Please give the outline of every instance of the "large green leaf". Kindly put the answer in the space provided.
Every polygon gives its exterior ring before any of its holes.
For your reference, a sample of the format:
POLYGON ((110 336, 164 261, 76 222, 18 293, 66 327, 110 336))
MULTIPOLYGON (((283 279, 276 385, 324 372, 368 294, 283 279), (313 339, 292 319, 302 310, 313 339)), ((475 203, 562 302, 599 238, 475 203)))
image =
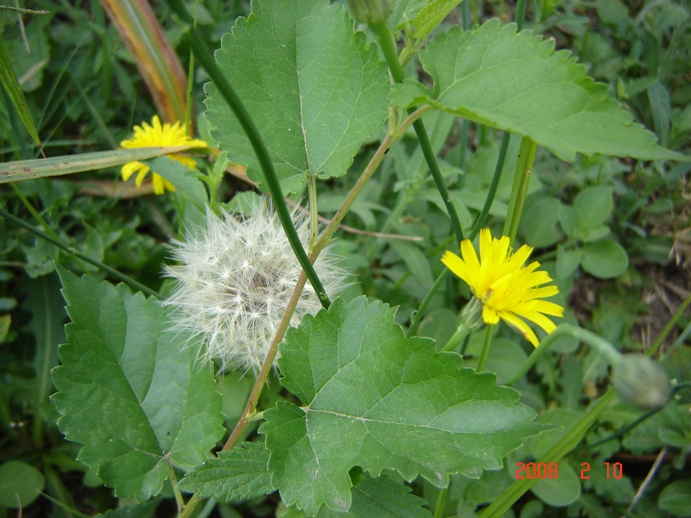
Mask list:
POLYGON ((219 452, 218 457, 210 459, 193 471, 188 473, 180 482, 178 487, 184 491, 194 493, 201 498, 211 497, 230 502, 247 500, 271 493, 275 490, 271 482, 271 473, 267 468, 269 453, 263 443, 249 442, 243 442, 232 450, 219 452))
MULTIPOLYGON (((215 54, 218 64, 252 116, 269 151, 284 191, 295 192, 300 188, 307 172, 327 176, 342 176, 350 165, 362 142, 382 125, 386 116, 386 104, 389 86, 386 68, 380 60, 375 47, 367 44, 365 34, 353 31, 354 22, 342 6, 330 5, 329 0, 253 0, 250 18, 240 18, 231 32, 222 38, 222 48, 215 54)), ((262 184, 263 180, 255 153, 233 113, 212 83, 207 88, 207 114, 212 136, 233 161, 247 165, 249 176, 262 184)))
POLYGON ((97 467, 100 478, 120 496, 145 500, 159 493, 168 474, 167 459, 184 469, 201 463, 223 433, 220 395, 215 390, 215 383, 211 370, 196 364, 196 347, 184 347, 186 337, 177 332, 165 330, 165 314, 159 302, 140 293, 132 294, 126 285, 113 286, 86 276, 79 278, 59 267, 67 309, 72 322, 66 326, 67 343, 60 347, 59 354, 62 365, 53 370, 53 381, 58 391, 52 399, 61 417, 57 424, 68 440, 84 444, 77 459, 89 466, 97 467))
POLYGON ((395 310, 379 302, 368 304, 365 297, 358 297, 348 304, 337 298, 328 310, 305 318, 298 329, 290 330, 280 350, 279 368, 283 375, 282 384, 304 403, 303 408, 284 401, 264 413, 266 422, 259 431, 266 434, 266 444, 271 453, 269 467, 284 502, 314 514, 322 504, 342 512, 351 506, 351 481, 348 470, 358 465, 377 478, 383 469, 395 469, 408 481, 420 474, 441 488, 448 483, 448 475, 454 472, 477 478, 484 470, 500 469, 502 457, 522 444, 522 439, 539 431, 533 410, 519 402, 519 393, 507 387, 497 387, 494 374, 463 369, 461 357, 455 353, 436 353, 432 340, 417 338, 407 339, 401 327, 393 321, 395 310))
POLYGON ((430 103, 436 107, 478 122, 530 137, 563 159, 571 161, 577 152, 589 155, 597 153, 646 159, 690 159, 678 153, 664 149, 656 144, 655 135, 634 122, 631 114, 623 110, 617 101, 610 97, 607 85, 597 83, 585 75, 585 67, 579 65, 568 51, 554 51, 554 43, 528 31, 517 33, 515 24, 503 26, 496 18, 475 29, 463 32, 460 27, 452 27, 446 34, 439 36, 420 53, 421 66, 434 78, 434 90, 430 92, 418 83, 408 82, 398 86, 394 97, 400 105, 430 103))

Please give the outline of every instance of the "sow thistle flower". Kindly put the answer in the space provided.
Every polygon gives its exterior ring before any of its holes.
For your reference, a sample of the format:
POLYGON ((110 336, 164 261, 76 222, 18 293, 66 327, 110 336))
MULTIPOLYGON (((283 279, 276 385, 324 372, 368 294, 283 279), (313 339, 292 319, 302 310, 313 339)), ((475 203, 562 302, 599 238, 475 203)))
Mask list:
MULTIPOLYGON (((302 269, 283 230, 277 215, 269 204, 262 198, 252 204, 250 215, 240 215, 223 212, 220 218, 208 210, 206 228, 192 232, 185 242, 173 242, 172 247, 173 255, 180 265, 166 267, 167 273, 177 281, 173 294, 163 303, 174 308, 175 328, 205 338, 206 348, 202 355, 204 361, 220 358, 223 370, 259 371, 267 355, 302 269)), ((313 265, 328 294, 337 294, 342 288, 347 272, 338 266, 338 258, 327 247, 313 265)), ((318 297, 310 284, 306 283, 290 323, 296 327, 305 315, 316 313, 321 307, 318 297)), ((310 234, 308 217, 295 211, 292 216, 300 241, 306 246, 310 234)))
MULTIPOLYGON (((122 141, 120 145, 127 149, 148 147, 169 146, 189 145, 200 148, 208 147, 204 140, 192 139, 187 135, 184 127, 178 122, 173 125, 168 123, 161 124, 158 116, 154 116, 150 125, 145 122, 140 126, 134 125, 134 136, 130 139, 122 141)), ((126 163, 120 171, 124 181, 128 180, 137 171, 136 184, 139 188, 150 169, 139 161, 126 163)), ((167 190, 172 192, 176 189, 173 184, 154 172, 152 177, 152 181, 155 194, 160 195, 167 190)), ((185 165, 191 169, 197 167, 194 158, 173 154, 166 156, 185 165)))
POLYGON ((546 315, 561 317, 564 309, 557 304, 542 299, 558 294, 557 286, 541 286, 552 281, 546 271, 537 270, 540 264, 536 261, 524 266, 533 249, 525 244, 514 253, 510 248, 510 239, 506 236, 493 240, 489 229, 481 229, 480 234, 480 256, 479 260, 471 240, 463 240, 460 245, 461 257, 447 250, 441 260, 452 272, 468 284, 474 296, 481 302, 482 320, 487 324, 497 324, 500 319, 517 329, 536 347, 540 344, 537 337, 526 321, 533 322, 549 334, 557 327, 546 315))

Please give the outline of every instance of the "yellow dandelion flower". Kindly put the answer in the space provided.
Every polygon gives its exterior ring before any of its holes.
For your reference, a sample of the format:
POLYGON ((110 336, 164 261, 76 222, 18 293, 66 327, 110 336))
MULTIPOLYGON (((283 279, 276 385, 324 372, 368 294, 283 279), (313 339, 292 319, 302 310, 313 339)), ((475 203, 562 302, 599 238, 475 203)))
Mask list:
POLYGON ((494 240, 488 228, 480 231, 480 260, 471 241, 465 239, 460 245, 461 257, 447 250, 441 260, 451 271, 467 283, 475 297, 482 302, 482 318, 486 324, 496 324, 500 319, 517 329, 537 348, 539 342, 537 337, 526 321, 533 322, 549 334, 557 327, 546 315, 561 317, 564 309, 557 304, 542 299, 558 294, 558 289, 555 285, 539 287, 552 281, 547 272, 537 270, 540 264, 536 261, 524 266, 533 249, 525 244, 514 253, 510 249, 510 240, 506 235, 494 240))
MULTIPOLYGON (((169 123, 161 124, 158 116, 154 116, 150 125, 145 122, 140 126, 134 125, 134 136, 130 139, 122 141, 120 145, 127 149, 148 147, 169 146, 190 145, 194 147, 204 148, 208 147, 205 141, 190 138, 186 133, 184 128, 178 122, 173 125, 169 123)), ((140 162, 136 161, 125 164, 120 171, 125 182, 137 171, 135 184, 140 187, 150 168, 140 162)), ((165 190, 174 191, 175 186, 154 172, 152 179, 154 191, 157 195, 163 194, 165 190)), ((166 156, 191 168, 197 167, 193 158, 173 154, 166 156)))

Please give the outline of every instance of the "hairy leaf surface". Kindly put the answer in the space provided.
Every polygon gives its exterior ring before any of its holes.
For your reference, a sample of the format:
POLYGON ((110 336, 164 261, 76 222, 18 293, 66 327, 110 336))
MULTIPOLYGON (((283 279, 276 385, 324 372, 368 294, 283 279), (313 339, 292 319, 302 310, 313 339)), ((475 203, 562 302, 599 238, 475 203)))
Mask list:
POLYGON ((283 375, 282 384, 304 403, 303 408, 285 401, 265 412, 266 423, 259 430, 266 435, 266 444, 271 453, 269 467, 284 502, 314 514, 322 504, 342 512, 351 506, 351 481, 348 473, 353 466, 360 466, 375 478, 385 469, 395 469, 408 481, 420 474, 441 488, 448 483, 448 474, 458 473, 477 478, 484 470, 500 469, 502 457, 521 445, 523 438, 538 432, 534 411, 519 402, 519 393, 509 388, 496 386, 494 374, 463 369, 461 357, 455 353, 436 353, 432 340, 405 337, 402 328, 392 320, 396 311, 379 302, 369 304, 364 296, 347 303, 337 298, 328 310, 305 318, 298 329, 290 330, 280 352, 279 367, 283 375))
POLYGON ((631 114, 621 108, 618 102, 610 96, 607 86, 594 81, 585 74, 585 70, 568 51, 555 51, 553 42, 526 31, 517 33, 515 24, 502 26, 495 18, 474 30, 463 32, 460 27, 453 27, 445 34, 439 36, 420 53, 421 66, 435 79, 432 93, 417 83, 409 81, 398 87, 394 95, 396 102, 405 105, 430 103, 436 107, 478 122, 530 137, 565 160, 573 161, 576 153, 627 156, 642 159, 689 159, 657 145, 655 135, 633 121, 631 114))
MULTIPOLYGON (((322 174, 327 177, 343 175, 349 167, 363 140, 380 128, 386 117, 386 106, 389 84, 385 66, 379 58, 375 46, 367 44, 365 34, 354 31, 354 22, 342 6, 330 5, 329 0, 254 0, 250 17, 238 19, 232 31, 223 37, 221 49, 215 54, 218 64, 252 116, 269 151, 283 188, 290 193, 299 190, 307 173, 322 174)), ((248 175, 262 184, 263 178, 254 151, 232 111, 213 84, 208 84, 206 90, 208 96, 206 116, 212 128, 211 134, 231 160, 248 166, 248 175)))
POLYGON ((116 496, 146 500, 160 492, 164 481, 169 475, 165 457, 186 469, 201 463, 223 433, 220 395, 215 390, 215 383, 211 370, 196 364, 196 347, 183 348, 185 337, 179 333, 165 330, 165 314, 159 302, 140 293, 133 294, 124 283, 114 287, 108 282, 99 282, 87 275, 80 278, 58 267, 71 323, 66 326, 67 343, 59 347, 59 355, 62 365, 53 370, 53 380, 58 392, 51 398, 61 417, 57 425, 69 440, 84 444, 77 459, 98 469, 98 474, 107 485, 115 488, 116 496))
POLYGON ((194 493, 201 498, 213 497, 228 502, 247 500, 271 493, 275 490, 271 482, 271 473, 267 468, 269 453, 263 443, 249 442, 243 442, 230 451, 220 451, 217 458, 210 459, 193 471, 187 474, 179 484, 181 490, 194 493))

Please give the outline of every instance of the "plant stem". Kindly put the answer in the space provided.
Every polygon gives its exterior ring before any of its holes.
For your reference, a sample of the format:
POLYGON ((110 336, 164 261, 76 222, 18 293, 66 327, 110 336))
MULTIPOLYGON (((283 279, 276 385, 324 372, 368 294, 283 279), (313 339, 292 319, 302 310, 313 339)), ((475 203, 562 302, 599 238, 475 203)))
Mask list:
MULTIPOLYGON (((434 514, 434 518, 443 518, 444 514, 444 510, 448 494, 448 486, 443 488, 439 491, 434 514)), ((451 483, 449 480, 449 485, 451 483)))
POLYGON ((432 298, 443 284, 449 273, 449 269, 445 268, 435 281, 433 285, 425 296, 417 311, 412 315, 410 327, 407 332, 407 337, 409 338, 415 335, 419 327, 420 323, 425 311, 431 302, 432 298))
POLYGON ((494 200, 498 186, 503 170, 506 156, 510 142, 511 134, 507 132, 504 132, 494 173, 484 205, 468 238, 472 241, 477 235, 485 222, 492 204, 494 200))
POLYGON ((568 324, 561 324, 541 342, 511 379, 507 381, 506 385, 510 386, 517 382, 535 363, 540 356, 560 337, 565 335, 570 336, 586 343, 597 350, 601 354, 605 356, 611 365, 615 364, 621 359, 622 355, 615 347, 601 337, 590 331, 568 324))
MULTIPOLYGON (((223 451, 232 449, 239 440, 244 429, 251 420, 265 381, 272 368, 274 359, 277 353, 278 345, 282 340, 307 279, 304 270, 298 280, 290 300, 287 305, 286 312, 279 326, 264 363, 251 392, 244 410, 229 438, 223 447, 223 451)), ((403 135, 404 129, 410 125, 414 119, 420 116, 425 112, 418 109, 405 120, 395 135, 388 134, 382 142, 360 177, 346 197, 341 206, 315 243, 309 257, 309 261, 314 261, 329 242, 331 237, 365 185, 374 173, 382 161, 391 145, 403 135)))
MULTIPOLYGON (((561 440, 542 457, 536 461, 548 463, 559 461, 577 445, 588 430, 597 420, 606 407, 616 398, 616 390, 611 387, 602 397, 578 423, 572 428, 567 433, 561 440)), ((517 480, 508 487, 501 496, 497 499, 481 514, 479 518, 499 518, 525 493, 539 480, 538 478, 517 480)))
POLYGON ((463 324, 460 324, 453 336, 448 340, 446 344, 441 350, 444 351, 452 351, 470 334, 471 330, 470 328, 463 324))
POLYGON ((304 249, 294 226, 282 192, 282 189, 268 152, 254 122, 234 90, 215 62, 210 51, 199 35, 181 0, 167 0, 168 4, 188 26, 184 38, 193 51, 196 57, 204 68, 225 100, 231 108, 246 134, 254 150, 262 170, 276 210, 284 230, 294 252, 311 283, 321 304, 325 308, 329 307, 330 301, 304 249))
POLYGON ((180 491, 177 487, 177 480, 172 463, 169 457, 166 456, 165 460, 168 467, 169 477, 178 509, 178 514, 182 513, 185 506, 184 500, 180 491))
POLYGON ((647 356, 652 357, 658 348, 662 343, 666 337, 676 324, 676 322, 680 319, 691 302, 691 295, 689 295, 682 303, 657 337, 651 346, 645 353, 647 356))
POLYGON ((495 325, 487 325, 485 332, 483 347, 480 358, 479 358, 477 367, 476 368, 476 372, 479 373, 483 371, 488 357, 490 348, 493 329, 495 325))
POLYGON ((309 201, 310 223, 310 234, 308 250, 311 251, 318 235, 318 225, 319 227, 318 216, 317 194, 316 185, 316 176, 308 172, 307 175, 307 181, 309 201))
POLYGON ((193 495, 184 507, 183 512, 179 513, 178 518, 189 518, 194 510, 201 501, 202 500, 195 495, 193 495))
POLYGON ((23 220, 15 216, 0 208, 0 216, 11 221, 69 253, 86 262, 93 265, 126 283, 149 296, 153 296, 159 299, 163 298, 161 294, 142 284, 130 277, 100 262, 89 257, 72 247, 58 239, 54 239, 45 233, 32 226, 23 220))
MULTIPOLYGON (((459 242, 463 240, 463 233, 459 218, 451 197, 445 185, 423 122, 418 118, 413 124, 421 148, 437 188, 448 212, 456 237, 459 242)), ((401 83, 404 78, 404 72, 399 61, 392 35, 386 23, 369 24, 370 29, 374 32, 389 67, 394 82, 401 83)))
POLYGON ((527 187, 537 148, 537 144, 528 137, 524 136, 521 141, 520 151, 515 173, 514 180, 504 227, 503 234, 509 237, 512 245, 514 243, 524 204, 527 191, 527 187))

